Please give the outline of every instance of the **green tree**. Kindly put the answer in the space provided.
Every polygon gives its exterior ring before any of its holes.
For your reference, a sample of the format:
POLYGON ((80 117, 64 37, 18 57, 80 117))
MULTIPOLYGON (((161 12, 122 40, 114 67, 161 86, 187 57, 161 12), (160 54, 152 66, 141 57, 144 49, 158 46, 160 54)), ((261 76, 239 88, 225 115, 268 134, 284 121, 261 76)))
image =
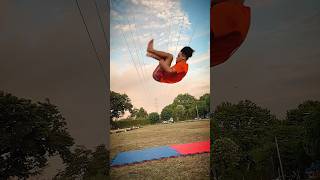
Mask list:
POLYGON ((193 96, 186 93, 187 94, 180 94, 175 98, 173 103, 175 106, 182 105, 184 107, 185 111, 185 118, 190 119, 194 119, 192 118, 196 117, 196 108, 195 110, 196 102, 196 98, 193 96))
POLYGON ((142 107, 138 110, 138 111, 136 115, 136 118, 139 119, 147 118, 148 116, 148 114, 146 110, 142 107))
POLYGON ((48 98, 45 102, 33 102, 27 99, 19 98, 8 93, 0 92, 0 173, 2 178, 7 179, 10 177, 27 178, 33 175, 39 174, 41 170, 46 164, 50 156, 59 155, 66 163, 69 159, 71 153, 69 149, 74 143, 73 139, 67 131, 65 119, 63 117, 56 106, 50 103, 48 98))
POLYGON ((183 105, 177 105, 174 111, 175 115, 177 121, 185 120, 185 109, 183 105))
MULTIPOLYGON (((311 163, 311 159, 306 153, 304 147, 304 142, 305 136, 304 127, 300 125, 293 124, 286 120, 285 120, 280 124, 274 128, 274 135, 276 135, 282 162, 284 173, 288 179, 297 179, 297 176, 303 177, 304 171, 307 166, 311 163)), ((277 154, 274 151, 274 158, 276 163, 278 161, 277 154)), ((279 168, 278 162, 276 167, 279 168)))
POLYGON ((84 174, 85 179, 97 179, 93 177, 103 177, 108 178, 109 172, 109 152, 106 148, 104 144, 103 144, 96 147, 95 152, 92 153, 92 157, 89 163, 88 164, 88 169, 85 175, 84 174))
POLYGON ((287 119, 290 124, 294 124, 299 125, 305 127, 299 131, 303 132, 305 138, 304 139, 305 150, 308 155, 314 160, 316 160, 320 159, 320 119, 320 102, 318 101, 305 101, 305 102, 299 105, 298 108, 290 110, 287 113, 287 119))
POLYGON ((120 94, 113 91, 111 91, 110 94, 110 114, 111 124, 113 127, 113 122, 114 118, 118 118, 122 116, 125 112, 126 111, 132 112, 133 104, 132 106, 131 101, 129 97, 125 94, 120 94))
POLYGON ((305 128, 306 132, 305 141, 305 149, 307 154, 314 160, 319 160, 320 158, 320 109, 319 109, 315 112, 313 112, 309 114, 310 115, 306 117, 305 128))
POLYGON ((198 114, 200 118, 205 118, 209 113, 209 111, 207 111, 205 102, 203 101, 197 101, 196 105, 197 103, 197 106, 198 114))
POLYGON ((97 146, 94 152, 90 150, 83 146, 77 146, 72 154, 70 161, 66 164, 66 166, 65 170, 59 172, 55 177, 55 179, 85 179, 83 180, 89 179, 87 180, 94 179, 108 179, 109 177, 109 151, 104 147, 106 146, 102 144, 102 145, 97 146))
POLYGON ((140 109, 134 108, 133 109, 131 112, 131 113, 130 117, 134 119, 142 119, 147 118, 148 114, 146 110, 142 107, 140 109))
POLYGON ((197 118, 197 109, 196 104, 195 102, 194 106, 187 109, 185 107, 185 118, 183 119, 192 119, 197 118))
POLYGON ((153 112, 149 114, 148 119, 152 124, 157 123, 159 122, 160 118, 159 114, 157 112, 153 112))
POLYGON ((240 153, 239 146, 229 138, 220 138, 216 140, 215 141, 213 146, 211 146, 211 150, 213 155, 211 158, 212 163, 215 176, 219 179, 234 179, 234 178, 238 168, 240 159, 240 153))
POLYGON ((275 116, 271 115, 269 110, 260 107, 251 101, 245 100, 246 101, 241 101, 237 104, 225 103, 218 105, 213 115, 213 119, 218 126, 221 131, 221 136, 229 138, 233 141, 239 146, 241 153, 240 167, 242 168, 243 175, 247 180, 261 174, 260 178, 266 172, 262 172, 263 169, 267 169, 272 162, 268 160, 271 155, 273 144, 274 135, 272 129, 273 131, 273 125, 277 123, 275 116))
POLYGON ((281 156, 285 173, 288 177, 294 179, 298 176, 302 177, 304 174, 304 170, 314 161, 320 159, 320 135, 319 131, 320 127, 320 101, 306 101, 301 104, 295 109, 289 110, 286 118, 277 129, 276 133, 278 140, 281 156))
POLYGON ((268 136, 271 132, 272 126, 276 121, 275 116, 271 115, 269 110, 261 108, 251 101, 245 100, 246 101, 241 101, 237 104, 223 103, 217 107, 214 113, 214 121, 215 119, 222 128, 223 125, 224 133, 227 137, 231 137, 238 145, 240 145, 242 150, 247 151, 260 145, 261 139, 259 138, 264 138, 268 137, 273 140, 273 136, 268 136))
POLYGON ((208 94, 205 94, 200 97, 198 102, 197 103, 198 110, 199 112, 199 116, 203 118, 205 118, 208 114, 209 116, 210 110, 210 94, 206 93, 208 94))
POLYGON ((55 179, 80 179, 87 173, 88 165, 90 161, 92 151, 87 149, 85 146, 77 146, 71 156, 70 161, 67 162, 65 170, 59 172, 55 177, 55 179))
POLYGON ((171 104, 166 106, 162 109, 161 114, 161 120, 169 120, 170 118, 174 118, 174 106, 175 105, 171 104))
POLYGON ((130 118, 135 119, 139 110, 140 109, 134 108, 131 110, 130 118))
POLYGON ((306 101, 299 105, 298 106, 296 109, 294 109, 287 111, 287 120, 292 123, 294 122, 303 123, 305 122, 305 118, 314 112, 318 112, 319 110, 320 102, 318 101, 312 101, 308 100, 310 101, 306 101))
POLYGON ((203 95, 199 98, 200 101, 204 101, 209 108, 210 106, 210 95, 211 94, 207 93, 203 95))
MULTIPOLYGON (((280 168, 275 141, 275 136, 277 137, 278 145, 284 172, 286 179, 304 179, 305 170, 311 163, 319 158, 319 135, 320 103, 317 101, 307 101, 301 104, 296 109, 288 110, 286 118, 280 121, 270 114, 269 110, 259 107, 254 102, 247 101, 241 101, 237 104, 223 103, 216 107, 211 123, 211 147, 215 144, 216 139, 225 138, 229 138, 239 146, 240 154, 239 171, 234 170, 232 179, 273 179, 277 177, 280 168)), ((224 169, 214 169, 219 172, 215 174, 224 173, 224 169)), ((217 166, 218 162, 214 162, 212 167, 217 166)))

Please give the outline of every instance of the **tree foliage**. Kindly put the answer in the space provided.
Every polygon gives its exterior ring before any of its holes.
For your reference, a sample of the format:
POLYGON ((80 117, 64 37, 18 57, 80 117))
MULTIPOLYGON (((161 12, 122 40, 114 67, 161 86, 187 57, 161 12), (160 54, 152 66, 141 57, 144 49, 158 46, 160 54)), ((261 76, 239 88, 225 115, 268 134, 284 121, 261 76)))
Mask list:
POLYGON ((6 179, 10 177, 26 178, 33 175, 39 174, 41 170, 47 163, 49 157, 55 155, 59 155, 65 162, 69 160, 70 154, 69 148, 74 144, 73 139, 67 131, 65 119, 63 117, 56 106, 50 103, 48 99, 44 102, 33 102, 27 99, 19 98, 8 93, 0 92, 0 157, 0 173, 3 178, 6 179))
POLYGON ((290 124, 294 124, 302 126, 304 128, 300 130, 304 133, 304 137, 305 137, 304 141, 306 153, 312 157, 314 159, 320 159, 320 102, 318 101, 305 101, 305 102, 299 105, 297 109, 293 109, 287 112, 287 119, 290 124))
POLYGON ((210 94, 205 94, 198 99, 186 93, 187 94, 180 94, 176 97, 172 103, 164 107, 161 112, 161 119, 164 120, 168 120, 172 117, 175 120, 180 120, 193 119, 197 117, 197 114, 199 114, 199 117, 204 118, 208 117, 208 116, 210 112, 210 94))
MULTIPOLYGON (((192 119, 195 117, 196 117, 196 108, 195 110, 196 102, 196 98, 193 96, 186 93, 187 94, 180 94, 174 99, 173 103, 175 106, 182 105, 184 107, 185 111, 185 117, 192 119)), ((178 110, 180 110, 179 107, 178 110)))
POLYGON ((197 102, 198 112, 199 110, 199 116, 203 118, 205 118, 209 115, 210 111, 210 94, 207 93, 207 94, 202 95, 197 102))
POLYGON ((157 112, 153 112, 149 114, 148 119, 152 124, 157 123, 159 122, 160 118, 159 114, 157 112))
POLYGON ((239 146, 230 139, 228 138, 220 138, 215 141, 213 146, 211 148, 212 153, 213 151, 213 156, 211 157, 213 162, 213 166, 215 173, 219 180, 220 179, 232 179, 239 165, 240 157, 240 153, 239 146))
POLYGON ((77 146, 71 156, 70 161, 66 163, 66 167, 64 171, 60 171, 56 176, 55 178, 58 179, 64 179, 68 178, 73 179, 80 179, 87 173, 88 165, 90 161, 92 151, 88 149, 84 146, 77 146))
MULTIPOLYGON (((233 176, 229 179, 273 179, 278 177, 280 166, 275 140, 277 138, 279 153, 282 162, 284 173, 286 179, 297 179, 306 178, 305 171, 312 163, 319 159, 320 113, 320 102, 316 101, 307 101, 301 104, 296 109, 288 110, 286 119, 280 120, 276 119, 275 116, 271 115, 269 110, 260 107, 251 101, 245 100, 235 104, 227 103, 223 103, 217 106, 215 111, 211 120, 211 146, 223 139, 228 138, 234 142, 239 148, 240 156, 238 170, 234 169, 231 174, 220 168, 213 169, 215 173, 222 177, 233 176)), ((222 162, 212 162, 212 167, 220 167, 222 162)), ((219 148, 212 150, 212 153, 216 152, 219 148)))
POLYGON ((217 106, 213 116, 214 123, 210 123, 216 125, 211 133, 216 139, 213 141, 223 138, 229 138, 239 146, 240 154, 239 165, 240 169, 239 174, 246 179, 250 179, 258 174, 264 175, 263 168, 270 165, 268 160, 266 166, 261 167, 262 163, 263 162, 270 157, 268 153, 272 152, 272 148, 270 149, 273 138, 272 133, 272 127, 276 122, 275 116, 271 115, 269 110, 260 107, 247 99, 236 104, 227 103, 223 103, 217 106))
POLYGON ((271 133, 272 126, 275 122, 275 116, 271 115, 269 110, 261 108, 252 102, 247 100, 241 101, 237 104, 223 103, 217 107, 214 113, 214 119, 220 126, 224 131, 225 136, 230 137, 239 145, 243 151, 249 151, 253 148, 261 146, 259 139, 264 138, 270 137, 268 133, 271 133))
POLYGON ((186 112, 186 111, 183 105, 177 105, 174 110, 175 118, 176 116, 177 121, 185 120, 186 112))
MULTIPOLYGON (((310 157, 306 153, 304 149, 304 126, 290 124, 288 121, 285 121, 280 124, 274 129, 274 134, 277 138, 277 140, 281 157, 284 172, 288 179, 293 179, 297 178, 297 174, 300 174, 300 177, 302 177, 304 173, 305 167, 307 167, 311 161, 310 157)), ((274 158, 276 162, 278 161, 276 152, 274 154, 274 158)), ((276 167, 280 167, 278 164, 276 167)))
POLYGON ((174 106, 175 105, 171 104, 166 106, 162 109, 161 114, 161 120, 169 120, 169 119, 174 117, 174 106))
POLYGON ((132 112, 133 104, 132 106, 131 101, 129 97, 125 94, 120 94, 113 91, 111 91, 110 94, 110 115, 111 125, 113 125, 113 120, 114 118, 118 118, 124 115, 125 111, 127 111, 132 112))
POLYGON ((143 108, 141 107, 138 111, 136 115, 136 118, 141 119, 146 118, 148 115, 147 111, 143 108))
POLYGON ((142 107, 140 109, 134 108, 133 109, 131 112, 131 113, 130 117, 134 119, 143 119, 148 117, 148 114, 146 110, 142 107))
POLYGON ((134 108, 131 110, 130 118, 135 119, 139 110, 140 109, 134 108))
POLYGON ((72 154, 70 161, 66 164, 66 167, 64 171, 60 171, 55 177, 55 179, 85 179, 83 180, 89 179, 87 180, 94 179, 108 179, 109 175, 109 151, 104 147, 106 146, 102 144, 102 145, 97 146, 94 152, 90 150, 83 146, 77 146, 72 154))

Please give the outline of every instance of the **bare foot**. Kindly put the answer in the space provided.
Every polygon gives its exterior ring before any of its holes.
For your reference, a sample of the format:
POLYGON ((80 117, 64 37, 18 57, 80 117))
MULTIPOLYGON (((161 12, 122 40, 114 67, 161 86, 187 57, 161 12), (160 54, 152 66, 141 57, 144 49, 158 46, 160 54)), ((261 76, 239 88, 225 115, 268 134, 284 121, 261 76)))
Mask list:
POLYGON ((147 52, 149 52, 153 50, 153 39, 151 39, 148 44, 147 48, 147 52))

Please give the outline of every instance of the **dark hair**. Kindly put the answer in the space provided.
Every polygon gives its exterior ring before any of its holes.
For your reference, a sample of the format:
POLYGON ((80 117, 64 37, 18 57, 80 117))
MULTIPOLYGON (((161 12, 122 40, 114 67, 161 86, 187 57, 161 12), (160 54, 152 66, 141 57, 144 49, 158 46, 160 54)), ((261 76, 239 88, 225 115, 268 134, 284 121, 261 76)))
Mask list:
POLYGON ((193 53, 194 51, 194 50, 188 46, 187 46, 183 48, 182 47, 181 51, 187 58, 187 60, 190 56, 191 58, 193 53))

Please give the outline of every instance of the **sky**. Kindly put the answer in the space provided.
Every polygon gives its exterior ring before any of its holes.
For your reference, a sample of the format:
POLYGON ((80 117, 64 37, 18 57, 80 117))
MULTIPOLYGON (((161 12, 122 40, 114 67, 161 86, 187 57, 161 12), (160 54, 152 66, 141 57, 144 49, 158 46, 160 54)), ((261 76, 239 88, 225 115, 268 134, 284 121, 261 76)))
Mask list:
MULTIPOLYGON (((197 98, 210 91, 210 82, 209 53, 210 41, 209 25, 210 1, 206 0, 199 1, 195 0, 166 0, 162 1, 138 0, 111 0, 110 35, 110 89, 116 92, 127 94, 131 100, 134 107, 138 108, 143 107, 148 113, 152 112, 156 112, 160 113, 163 107, 172 103, 175 97, 179 94, 189 93, 197 98), (154 39, 154 47, 155 49, 172 53, 176 57, 177 53, 185 46, 190 46, 195 50, 194 54, 187 62, 189 65, 189 71, 182 81, 172 84, 159 83, 152 78, 152 73, 158 64, 158 61, 145 56, 147 43, 150 39, 154 39)), ((175 57, 172 64, 175 65, 175 57)))
POLYGON ((281 118, 285 117, 287 110, 295 108, 301 103, 306 100, 320 100, 320 33, 320 1, 316 0, 303 1, 299 0, 246 0, 245 4, 251 8, 251 26, 246 41, 230 59, 225 63, 215 67, 211 68, 211 94, 213 95, 211 101, 213 108, 222 102, 226 101, 236 103, 241 100, 248 99, 263 107, 271 110, 271 113, 276 115, 281 118))

